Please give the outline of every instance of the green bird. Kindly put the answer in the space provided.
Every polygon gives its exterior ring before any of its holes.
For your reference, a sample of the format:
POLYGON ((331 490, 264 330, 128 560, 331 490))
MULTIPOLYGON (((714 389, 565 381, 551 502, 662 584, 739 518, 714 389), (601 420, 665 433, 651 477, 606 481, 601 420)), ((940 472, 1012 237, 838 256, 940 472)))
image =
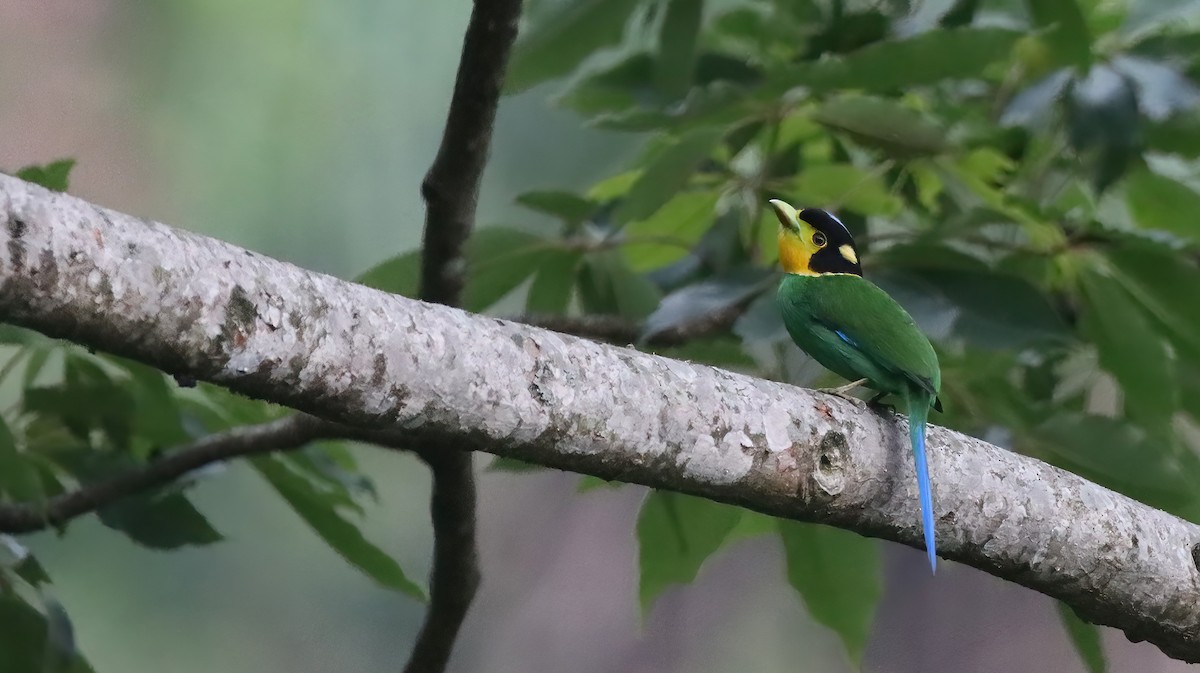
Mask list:
POLYGON ((853 387, 864 384, 878 392, 872 402, 890 393, 899 396, 907 413, 917 475, 925 543, 931 570, 936 571, 933 506, 925 450, 925 431, 930 407, 942 411, 939 397, 941 374, 936 352, 909 314, 883 290, 863 277, 853 237, 843 222, 824 210, 809 208, 799 211, 782 200, 770 200, 780 223, 778 238, 780 263, 785 273, 776 297, 787 331, 797 345, 827 369, 853 382, 830 391, 842 396, 853 387))

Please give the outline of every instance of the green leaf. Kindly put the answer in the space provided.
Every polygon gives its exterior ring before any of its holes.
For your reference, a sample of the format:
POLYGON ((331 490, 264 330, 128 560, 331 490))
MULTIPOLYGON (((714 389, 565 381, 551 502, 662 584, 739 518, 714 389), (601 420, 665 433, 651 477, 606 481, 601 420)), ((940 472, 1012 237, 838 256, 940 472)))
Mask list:
POLYGON ((644 341, 664 331, 684 326, 711 316, 746 301, 766 288, 768 280, 774 279, 775 275, 768 270, 756 267, 741 267, 695 284, 686 286, 666 296, 652 314, 646 319, 640 339, 644 341))
POLYGON ((736 198, 719 205, 715 221, 703 234, 691 253, 675 263, 654 271, 651 275, 656 285, 663 288, 677 288, 699 277, 702 271, 719 272, 744 264, 748 256, 746 245, 742 239, 742 233, 750 223, 751 211, 747 198, 736 198))
POLYGON ((1132 217, 1139 226, 1163 231, 1200 241, 1200 229, 1196 217, 1200 212, 1200 193, 1181 183, 1152 171, 1148 166, 1141 166, 1126 175, 1124 186, 1127 202, 1132 217))
POLYGON ((1137 153, 1140 140, 1141 119, 1137 94, 1128 78, 1107 65, 1094 65, 1085 77, 1073 80, 1069 85, 1065 103, 1066 122, 1070 145, 1092 169, 1092 180, 1097 191, 1103 191, 1121 177, 1137 153))
POLYGON ((1058 602, 1057 607, 1063 625, 1076 650, 1089 673, 1105 673, 1107 669, 1106 662, 1102 647, 1100 630, 1098 626, 1084 621, 1077 616, 1073 609, 1062 602, 1058 602))
POLYGON ((890 18, 878 9, 850 9, 843 10, 833 10, 830 20, 818 23, 819 31, 807 39, 806 49, 803 53, 806 60, 816 58, 826 54, 851 53, 869 45, 875 44, 886 37, 891 23, 890 18))
POLYGON ((692 174, 702 161, 708 157, 723 135, 724 129, 707 127, 696 129, 684 134, 654 157, 630 188, 625 198, 614 214, 616 221, 624 223, 649 217, 687 185, 692 174))
POLYGON ((692 582, 704 561, 721 547, 740 519, 742 512, 739 508, 700 498, 662 491, 652 491, 644 502, 637 523, 640 574, 639 591, 640 603, 644 614, 655 599, 671 584, 692 582))
MULTIPOLYGON (((147 548, 167 550, 188 546, 202 546, 220 541, 222 537, 182 492, 186 482, 178 482, 168 486, 130 494, 99 510, 98 517, 105 526, 123 533, 133 541, 147 548)), ((57 450, 54 454, 55 461, 68 471, 81 483, 96 483, 144 466, 146 462, 130 457, 128 453, 115 454, 82 448, 57 450)))
POLYGON ((554 250, 543 257, 530 286, 526 304, 526 311, 532 314, 562 314, 566 312, 576 284, 576 275, 584 255, 580 252, 573 250, 554 250))
POLYGON ((851 660, 859 666, 877 606, 882 594, 881 566, 877 542, 854 533, 822 525, 779 520, 779 532, 785 549, 788 581, 800 595, 813 619, 833 630, 841 639, 851 660))
POLYGON ((587 117, 630 110, 646 103, 661 103, 663 96, 655 87, 655 59, 646 51, 637 51, 610 65, 572 83, 566 91, 554 98, 554 103, 575 111, 587 117))
POLYGON ((932 214, 939 214, 941 210, 940 198, 944 190, 944 184, 929 162, 918 160, 907 165, 909 177, 916 193, 916 201, 932 214))
POLYGON ((760 5, 744 5, 726 11, 720 12, 712 23, 712 35, 718 37, 718 43, 732 43, 749 46, 755 44, 770 32, 772 27, 767 21, 767 14, 760 5), (729 38, 727 42, 719 38, 729 38))
POLYGON ((0 593, 0 624, 5 625, 0 631, 0 651, 3 651, 8 669, 15 672, 28 672, 41 671, 45 655, 46 625, 44 616, 34 608, 22 600, 15 593, 0 593))
POLYGON ((359 471, 351 455, 343 444, 335 442, 324 442, 304 447, 299 450, 280 455, 281 460, 294 469, 324 487, 322 491, 334 499, 337 505, 352 509, 359 514, 363 513, 362 507, 354 498, 362 495, 376 501, 379 496, 371 479, 359 471))
POLYGON ((393 257, 373 267, 356 278, 355 282, 377 289, 395 294, 412 298, 416 297, 419 287, 421 256, 421 250, 413 250, 393 257))
POLYGON ((138 362, 113 356, 104 358, 128 372, 131 378, 131 390, 134 406, 132 421, 132 432, 138 437, 147 441, 152 448, 163 448, 181 444, 190 438, 183 426, 181 411, 176 401, 175 388, 161 371, 138 362))
POLYGON ((1163 337, 1153 326, 1144 312, 1118 282, 1111 277, 1089 270, 1082 274, 1080 287, 1085 302, 1082 319, 1084 333, 1096 346, 1101 366, 1115 377, 1122 388, 1126 412, 1130 417, 1154 427, 1162 427, 1168 424, 1172 415, 1179 407, 1179 390, 1175 375, 1174 357, 1163 337))
POLYGON ((1118 491, 1149 505, 1174 512, 1195 501, 1194 488, 1179 466, 1171 443, 1150 435, 1126 421, 1101 416, 1063 411, 1032 430, 1028 438, 1032 455, 1108 488, 1118 491))
POLYGON ((794 202, 832 210, 846 209, 865 215, 897 215, 905 205, 902 200, 890 190, 878 173, 866 171, 850 164, 819 164, 806 167, 789 186, 787 192, 794 202))
POLYGON ((661 296, 657 287, 645 277, 630 270, 618 251, 610 250, 591 254, 586 257, 579 278, 580 297, 585 311, 589 313, 614 314, 639 320, 649 315, 659 303, 661 296))
POLYGON ((490 464, 486 470, 491 471, 517 473, 521 473, 543 471, 549 468, 540 465, 519 460, 500 456, 495 458, 490 464))
POLYGON ((744 510, 737 524, 730 533, 727 542, 732 542, 744 539, 777 534, 779 530, 776 518, 751 510, 744 510))
POLYGON ((998 150, 990 147, 980 147, 969 151, 958 160, 956 165, 962 174, 981 183, 991 185, 1002 183, 1005 177, 1011 173, 1015 167, 1014 161, 998 150))
POLYGON ((557 248, 554 242, 536 235, 513 229, 492 226, 477 230, 471 237, 466 245, 467 280, 463 295, 463 307, 470 311, 480 312, 490 307, 517 287, 537 270, 545 256, 554 252, 557 248))
POLYGON ((0 593, 0 647, 3 657, 0 670, 15 673, 90 673, 93 669, 73 647, 73 638, 68 639, 69 622, 65 622, 65 613, 56 602, 50 602, 47 609, 51 616, 49 621, 45 615, 13 593, 0 593))
POLYGON ((1200 269, 1185 256, 1169 251, 1162 251, 1131 246, 1123 246, 1109 251, 1107 256, 1113 275, 1134 298, 1141 307, 1152 315, 1178 342, 1191 344, 1191 348, 1200 352, 1200 313, 1195 310, 1195 288, 1200 287, 1200 269))
POLYGON ((34 331, 7 324, 0 324, 0 345, 12 345, 27 346, 34 343, 45 341, 45 337, 34 331))
POLYGON ((1008 58, 1022 32, 999 28, 956 28, 931 30, 908 39, 879 42, 859 49, 843 57, 790 65, 771 75, 772 90, 781 93, 793 87, 802 86, 815 93, 854 89, 876 92, 904 91, 915 87, 942 83, 947 80, 980 78, 990 65, 1008 58))
POLYGON ((621 481, 609 481, 590 475, 582 475, 577 488, 577 492, 584 493, 601 489, 618 489, 626 485, 621 481))
POLYGON ((1180 396, 1181 400, 1181 407, 1195 420, 1200 420, 1200 354, 1193 353, 1190 358, 1185 358, 1181 363, 1179 379, 1181 384, 1180 396))
POLYGON ((48 346, 29 346, 30 351, 29 358, 22 376, 22 385, 24 389, 28 390, 36 381, 39 375, 43 370, 51 355, 55 352, 55 348, 48 346))
POLYGON ((259 424, 279 418, 290 413, 287 409, 264 401, 243 396, 221 387, 202 383, 199 387, 218 415, 224 417, 226 425, 223 429, 234 426, 259 424))
POLYGON ((1200 158, 1200 113, 1191 113, 1179 114, 1162 121, 1150 121, 1145 125, 1143 138, 1147 148, 1163 153, 1175 154, 1188 159, 1200 158))
POLYGON ((1086 20, 1076 0, 1026 0, 1025 3, 1035 27, 1049 30, 1041 39, 1049 48, 1056 64, 1070 64, 1084 70, 1091 65, 1091 37, 1086 20))
POLYGON ((0 497, 0 502, 5 500, 29 503, 36 503, 44 498, 44 492, 38 471, 17 448, 16 441, 6 421, 0 415, 0 497))
POLYGON ((4 573, 12 573, 30 586, 35 588, 50 582, 49 577, 34 555, 24 546, 11 536, 4 534, 0 534, 0 584, 5 580, 4 573))
POLYGON ((776 372, 782 371, 784 357, 792 345, 778 306, 775 292, 766 291, 748 304, 745 310, 732 326, 732 331, 740 340, 742 351, 754 361, 763 374, 768 376, 776 372))
POLYGON ((689 247, 697 243, 716 217, 716 207, 721 193, 714 191, 686 191, 676 194, 651 216, 628 224, 622 230, 625 241, 621 248, 632 269, 636 271, 646 271, 677 261, 689 253, 689 247))
POLYGON ((43 606, 45 611, 46 629, 46 638, 45 659, 41 670, 45 673, 62 673, 73 670, 79 670, 78 662, 81 662, 74 635, 74 627, 63 605, 58 601, 48 596, 43 596, 43 606))
POLYGON ((65 359, 65 381, 56 385, 26 388, 22 403, 25 412, 57 420, 80 440, 91 441, 94 430, 102 430, 113 446, 123 451, 128 450, 132 443, 132 425, 135 408, 134 395, 125 387, 117 384, 106 372, 84 357, 69 353, 65 359))
MULTIPOLYGON (((894 32, 899 35, 913 35, 923 33, 939 25, 946 26, 943 16, 955 9, 955 0, 928 0, 918 3, 910 3, 906 0, 901 0, 897 2, 892 2, 891 6, 907 14, 896 18, 894 32)), ((954 25, 963 25, 971 21, 959 21, 954 25)))
POLYGON ((587 191, 587 198, 601 202, 607 202, 625 195, 640 178, 643 172, 640 168, 611 176, 596 183, 587 191))
POLYGON ((659 48, 656 69, 656 80, 660 89, 673 97, 677 97, 686 92, 692 81, 696 58, 697 45, 704 6, 703 0, 667 0, 667 7, 659 35, 659 48))
POLYGON ((1174 23, 1185 23, 1188 18, 1195 18, 1196 13, 1200 13, 1200 0, 1139 0, 1130 3, 1121 32, 1127 35, 1135 33, 1145 34, 1174 23))
POLYGON ((596 209, 597 205, 588 199, 566 191, 534 191, 521 194, 516 199, 517 203, 530 209, 559 218, 569 224, 575 224, 586 220, 596 209))
POLYGON ((126 534, 130 539, 147 548, 165 550, 177 549, 186 546, 200 546, 222 541, 222 536, 182 493, 168 491, 127 496, 100 510, 98 514, 101 522, 108 527, 126 534))
POLYGON ((69 184, 69 175, 76 162, 72 159, 62 159, 43 165, 32 165, 17 170, 16 177, 34 183, 51 190, 62 192, 67 192, 69 184))
POLYGON ((1169 62, 1129 55, 1119 55, 1112 59, 1113 67, 1131 80, 1137 89, 1139 111, 1149 119, 1162 121, 1176 114, 1195 110, 1200 104, 1200 89, 1182 72, 1169 62))
POLYGON ((980 4, 980 0, 956 0, 953 4, 942 17, 939 23, 941 26, 949 28, 967 25, 971 23, 980 4))
MULTIPOLYGON (((907 269, 903 273, 916 277, 931 294, 940 294, 958 311, 953 320, 953 334, 980 348, 997 350, 1018 349, 1041 343, 1070 339, 1070 332, 1061 317, 1038 288, 1018 277, 989 271, 946 268, 907 269)), ((942 303, 927 305, 923 303, 927 310, 941 311, 942 303)))
POLYGON ((600 115, 589 121, 590 126, 599 129, 633 132, 643 132, 669 130, 679 132, 719 126, 726 128, 732 127, 757 111, 756 106, 750 102, 745 88, 723 81, 716 81, 709 84, 693 87, 683 99, 674 104, 646 105, 656 102, 653 98, 638 107, 600 115))
POLYGON ((863 145, 880 149, 898 158, 907 159, 938 154, 946 151, 949 147, 946 140, 946 129, 921 113, 888 99, 863 96, 845 96, 830 101, 820 106, 813 115, 814 120, 826 127, 844 133, 863 145))
POLYGON ((1060 99, 1067 86, 1072 82, 1073 72, 1068 68, 1062 68, 1047 75, 1021 91, 1009 102, 1000 118, 1000 124, 1007 126, 1021 126, 1032 129, 1038 129, 1049 120, 1055 105, 1060 99))
POLYGON ((324 541, 347 561, 383 587, 401 592, 422 601, 426 600, 423 590, 407 578, 398 563, 384 552, 364 538, 359 529, 340 515, 333 504, 306 479, 289 468, 276 457, 262 456, 251 459, 251 464, 294 510, 324 541))
POLYGON ((633 10, 638 4, 638 0, 564 0, 550 4, 548 10, 530 16, 528 24, 521 29, 520 36, 514 48, 505 81, 505 92, 509 94, 520 92, 544 81, 561 77, 573 71, 595 52, 620 41, 627 21, 633 10))

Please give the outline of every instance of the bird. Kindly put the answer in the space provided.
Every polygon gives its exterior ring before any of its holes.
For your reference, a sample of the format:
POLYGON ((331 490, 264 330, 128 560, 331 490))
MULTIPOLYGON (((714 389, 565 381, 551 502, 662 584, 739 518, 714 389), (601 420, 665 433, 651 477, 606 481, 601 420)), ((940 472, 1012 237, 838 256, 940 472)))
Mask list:
POLYGON ((925 448, 927 418, 931 408, 942 411, 940 398, 941 372, 937 355, 927 336, 919 329, 910 314, 882 289, 864 277, 852 233, 835 215, 818 208, 797 209, 781 199, 768 200, 780 223, 778 234, 779 260, 784 274, 777 291, 777 303, 786 328, 794 343, 821 365, 852 383, 823 391, 846 397, 849 390, 864 384, 878 393, 868 403, 874 403, 890 393, 900 398, 909 420, 909 431, 916 470, 924 539, 931 572, 937 573, 933 505, 925 448))

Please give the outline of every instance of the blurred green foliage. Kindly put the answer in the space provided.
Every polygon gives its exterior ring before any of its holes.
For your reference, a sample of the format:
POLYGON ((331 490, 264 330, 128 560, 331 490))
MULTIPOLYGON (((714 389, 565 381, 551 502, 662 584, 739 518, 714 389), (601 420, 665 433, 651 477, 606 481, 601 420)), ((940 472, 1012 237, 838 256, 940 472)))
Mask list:
MULTIPOLYGON (((994 439, 1188 519, 1197 520, 1200 472, 1195 453, 1200 325, 1197 206, 1196 147, 1200 139, 1196 9, 1163 2, 1018 1, 752 1, 700 5, 692 0, 629 3, 559 2, 531 16, 517 53, 514 92, 549 79, 561 81, 557 101, 595 127, 639 134, 646 139, 643 153, 620 173, 581 194, 545 192, 518 197, 518 202, 561 217, 559 246, 583 258, 577 265, 538 272, 577 290, 561 314, 609 313, 644 320, 644 337, 734 306, 749 306, 732 330, 744 348, 734 355, 693 343, 691 358, 804 385, 816 384, 820 368, 801 366, 772 306, 775 221, 762 207, 769 197, 836 210, 860 240, 867 274, 901 301, 937 343, 945 373, 946 426, 994 439), (569 60, 545 45, 572 43, 569 60)), ((823 527, 780 522, 790 579, 816 620, 838 632, 854 661, 860 656, 880 591, 876 543, 823 527)), ((663 582, 688 582, 733 526, 717 505, 682 507, 678 497, 655 493, 646 501, 639 525, 643 602, 661 593, 663 582)), ((1095 629, 1064 612, 1065 624, 1091 670, 1104 668, 1095 629)))
MULTIPOLYGON (((806 386, 822 377, 790 343, 770 300, 776 279, 773 217, 763 207, 769 197, 836 210, 860 241, 866 273, 904 304, 936 342, 944 370, 942 424, 1004 444, 1193 521, 1200 521, 1200 463, 1195 452, 1200 405, 1200 329, 1196 162, 1200 153, 1200 7, 1155 0, 926 0, 546 0, 530 4, 508 80, 509 92, 556 85, 555 101, 592 127, 629 133, 643 149, 624 169, 579 193, 546 188, 515 197, 530 213, 530 227, 482 227, 468 246, 466 307, 477 312, 521 304, 530 314, 609 314, 640 322, 644 338, 736 306, 745 310, 731 329, 664 352, 806 386)), ((13 353, 0 369, 0 381, 19 376, 24 395, 0 417, 0 501, 35 502, 146 460, 187 440, 285 413, 208 386, 180 389, 160 373, 124 359, 94 354, 18 329, 4 328, 0 339, 13 353)), ((778 535, 787 557, 787 579, 817 621, 839 634, 852 661, 860 660, 881 591, 879 543, 844 531, 783 521, 685 495, 652 493, 637 522, 643 609, 672 584, 690 582, 710 556, 742 536, 778 535)), ((423 592, 355 524, 374 488, 340 444, 326 443, 293 454, 253 459, 254 469, 320 538, 381 586, 421 599, 423 592)), ((65 612, 40 591, 46 575, 18 540, 0 535, 0 610, 5 613, 0 649, 88 670, 74 649, 65 612)), ((101 510, 100 521, 142 545, 160 550, 215 543, 222 538, 187 498, 199 475, 101 510)), ((420 255, 409 250, 363 273, 359 281, 393 292, 414 294, 420 255)), ((1097 631, 1063 609, 1064 625, 1090 671, 1105 670, 1097 631)), ((70 161, 18 172, 53 189, 66 190, 70 161)), ((497 461, 494 469, 532 469, 513 461, 497 461)))

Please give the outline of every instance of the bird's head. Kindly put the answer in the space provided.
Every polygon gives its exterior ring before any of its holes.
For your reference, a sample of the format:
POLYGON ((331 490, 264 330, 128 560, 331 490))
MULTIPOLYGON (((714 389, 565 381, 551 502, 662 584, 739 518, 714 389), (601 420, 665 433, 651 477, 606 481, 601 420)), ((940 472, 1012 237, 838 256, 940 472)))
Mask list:
POLYGON ((824 210, 809 208, 798 211, 788 203, 773 198, 770 202, 780 222, 778 238, 780 264, 785 272, 803 275, 845 274, 863 275, 853 238, 847 227, 837 218, 824 210))

